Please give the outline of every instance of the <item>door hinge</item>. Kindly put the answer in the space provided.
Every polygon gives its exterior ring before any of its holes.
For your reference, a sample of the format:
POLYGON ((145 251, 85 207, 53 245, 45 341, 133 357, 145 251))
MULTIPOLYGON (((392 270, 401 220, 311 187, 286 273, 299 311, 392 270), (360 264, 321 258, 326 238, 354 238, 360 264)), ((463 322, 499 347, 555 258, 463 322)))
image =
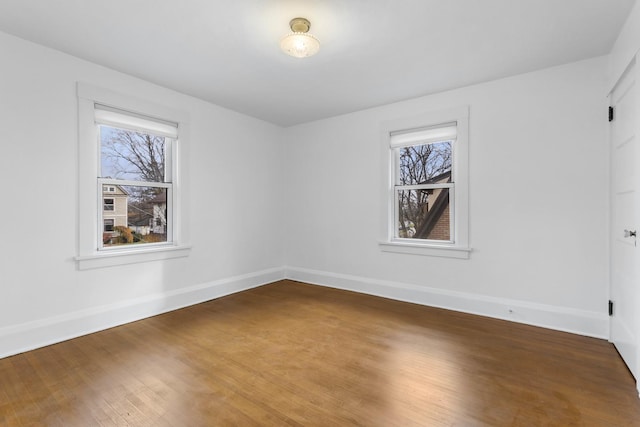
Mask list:
POLYGON ((608 113, 608 120, 609 122, 613 121, 614 117, 614 108, 611 106, 609 106, 608 113))
POLYGON ((609 316, 613 316, 613 301, 609 300, 608 305, 608 312, 609 316))

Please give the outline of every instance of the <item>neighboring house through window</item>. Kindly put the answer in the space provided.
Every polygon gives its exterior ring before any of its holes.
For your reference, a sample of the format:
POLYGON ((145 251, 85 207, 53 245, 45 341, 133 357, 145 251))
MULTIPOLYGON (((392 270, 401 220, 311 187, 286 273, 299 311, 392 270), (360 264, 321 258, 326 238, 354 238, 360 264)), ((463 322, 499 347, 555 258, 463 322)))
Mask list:
POLYGON ((104 248, 122 243, 124 238, 121 234, 129 226, 128 214, 129 208, 128 204, 129 194, 120 186, 109 186, 103 185, 102 188, 103 195, 109 193, 110 197, 103 198, 103 208, 102 217, 105 224, 110 223, 110 229, 105 228, 102 238, 102 244, 104 248))
POLYGON ((150 221, 150 226, 154 233, 162 233, 166 232, 167 226, 167 202, 166 198, 159 195, 152 200, 151 200, 153 215, 153 217, 150 221))
POLYGON ((383 131, 384 157, 389 176, 385 189, 384 235, 380 245, 384 251, 464 258, 468 258, 468 108, 463 108, 431 113, 409 119, 386 124, 383 131))

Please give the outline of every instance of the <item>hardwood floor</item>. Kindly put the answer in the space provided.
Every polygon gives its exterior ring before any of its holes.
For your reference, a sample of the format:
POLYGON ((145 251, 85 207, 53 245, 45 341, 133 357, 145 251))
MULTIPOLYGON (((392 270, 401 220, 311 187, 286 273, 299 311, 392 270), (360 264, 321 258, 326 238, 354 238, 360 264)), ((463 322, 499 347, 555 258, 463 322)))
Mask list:
POLYGON ((225 426, 277 425, 302 426, 541 426, 640 426, 640 405, 633 379, 611 344, 605 341, 496 320, 287 281, 277 283, 0 360, 0 426, 225 426))

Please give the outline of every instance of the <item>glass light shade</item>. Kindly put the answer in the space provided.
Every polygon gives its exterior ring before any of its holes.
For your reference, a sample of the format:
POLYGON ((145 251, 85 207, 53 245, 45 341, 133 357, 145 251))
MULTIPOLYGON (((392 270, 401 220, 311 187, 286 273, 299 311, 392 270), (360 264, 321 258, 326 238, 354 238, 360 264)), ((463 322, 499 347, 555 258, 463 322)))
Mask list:
POLYGON ((318 52, 320 45, 319 41, 312 35, 308 33, 294 32, 288 35, 281 40, 280 46, 283 51, 289 55, 294 57, 301 58, 312 56, 318 52))

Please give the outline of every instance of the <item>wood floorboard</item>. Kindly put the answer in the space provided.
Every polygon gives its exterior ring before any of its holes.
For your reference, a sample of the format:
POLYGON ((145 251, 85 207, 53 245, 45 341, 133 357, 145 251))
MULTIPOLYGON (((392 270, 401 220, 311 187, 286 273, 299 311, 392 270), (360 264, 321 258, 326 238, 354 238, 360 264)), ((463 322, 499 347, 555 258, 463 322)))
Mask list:
POLYGON ((640 403, 633 379, 610 342, 503 321, 283 280, 276 283, 0 360, 0 426, 12 426, 417 426, 640 426, 640 403))

